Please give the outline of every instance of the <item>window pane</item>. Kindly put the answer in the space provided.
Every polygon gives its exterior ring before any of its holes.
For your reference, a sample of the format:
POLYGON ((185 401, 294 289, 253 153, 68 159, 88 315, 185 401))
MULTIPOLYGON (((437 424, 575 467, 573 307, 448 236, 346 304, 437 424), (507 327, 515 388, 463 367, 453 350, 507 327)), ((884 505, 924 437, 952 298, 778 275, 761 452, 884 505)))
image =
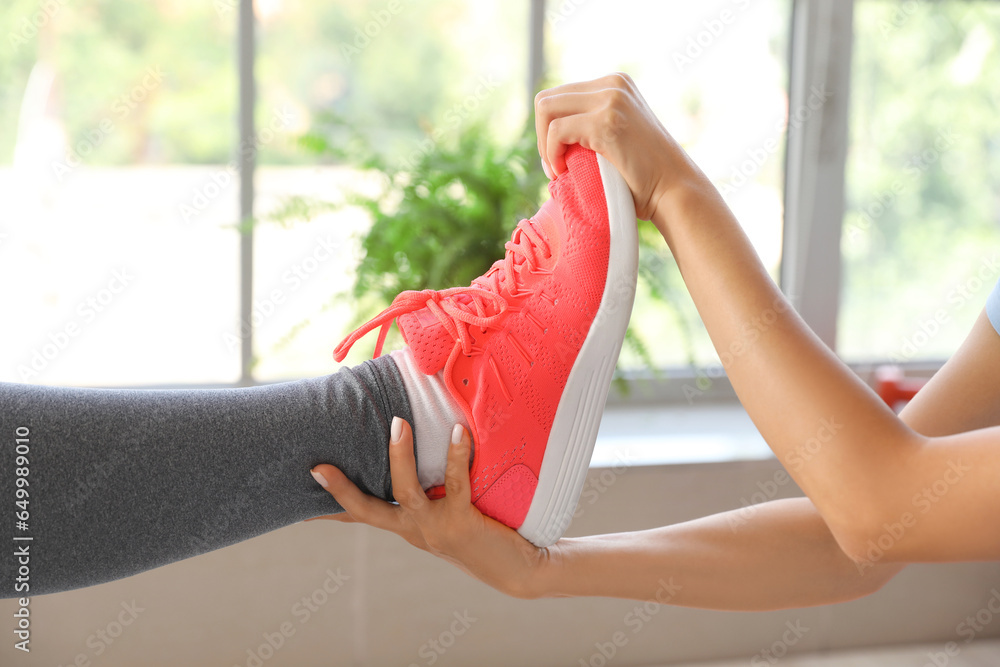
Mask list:
POLYGON ((882 359, 906 361, 947 358, 958 346, 972 326, 1000 272, 997 185, 1000 180, 1000 52, 1000 6, 994 2, 901 3, 866 0, 856 4, 850 126, 851 141, 847 165, 847 204, 842 245, 845 267, 838 343, 842 357, 855 361, 882 359))
MULTIPOLYGON (((618 70, 630 74, 660 120, 722 191, 772 274, 777 276, 781 247, 784 149, 787 108, 787 49, 790 3, 784 0, 763 0, 754 3, 725 0, 686 3, 655 0, 594 0, 586 3, 552 2, 546 17, 552 38, 549 53, 552 83, 590 80, 618 70)), ((657 366, 677 366, 693 361, 701 366, 718 364, 718 359, 663 242, 654 235, 655 247, 663 249, 661 275, 666 275, 674 310, 653 297, 641 281, 631 326, 643 339, 657 366)), ((621 360, 628 365, 643 365, 627 343, 621 360)))
POLYGON ((234 16, 217 13, 213 3, 195 0, 148 3, 125 0, 76 0, 70 3, 5 2, 0 9, 0 25, 12 28, 9 48, 0 49, 0 73, 4 81, 0 106, 0 308, 5 325, 0 350, 0 380, 95 385, 230 382, 238 377, 238 354, 226 348, 223 336, 238 316, 238 244, 235 178, 226 166, 234 152, 236 94, 234 16))
MULTIPOLYGON (((309 221, 283 226, 266 220, 292 196, 316 202, 342 202, 348 194, 379 185, 346 164, 306 150, 294 138, 322 124, 332 112, 360 131, 393 162, 405 162, 433 149, 435 142, 448 142, 464 125, 486 118, 497 140, 509 142, 523 132, 529 104, 527 92, 527 3, 496 0, 429 0, 419 3, 388 3, 383 0, 271 0, 257 3, 260 26, 257 71, 259 81, 258 124, 267 125, 279 111, 289 118, 287 127, 279 128, 275 140, 262 146, 257 177, 255 275, 255 377, 266 380, 316 374, 332 368, 331 350, 356 324, 361 307, 348 297, 358 259, 357 235, 370 227, 370 219, 354 207, 312 214, 309 221)), ((357 346, 349 360, 360 361, 371 349, 371 344, 357 346)))

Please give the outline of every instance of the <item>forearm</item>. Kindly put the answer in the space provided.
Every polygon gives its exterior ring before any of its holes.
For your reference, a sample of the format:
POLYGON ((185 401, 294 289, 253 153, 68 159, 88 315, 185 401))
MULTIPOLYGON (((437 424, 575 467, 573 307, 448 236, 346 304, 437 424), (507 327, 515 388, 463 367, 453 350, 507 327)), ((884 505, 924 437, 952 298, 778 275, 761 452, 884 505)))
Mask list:
POLYGON ((931 437, 944 436, 1000 425, 1000 387, 996 381, 1000 370, 1000 338, 983 311, 961 347, 905 407, 899 415, 903 422, 920 434, 931 437))
MULTIPOLYGON (((851 561, 840 548, 814 504, 806 498, 755 504, 751 517, 742 509, 654 530, 562 540, 544 561, 535 588, 535 595, 560 596, 603 596, 650 600, 669 598, 669 604, 725 610, 762 610, 828 604, 857 598, 875 592, 904 566, 887 562, 851 561)), ((997 335, 987 322, 980 321, 967 344, 900 414, 902 421, 925 436, 945 436, 991 425, 992 417, 984 421, 983 414, 993 415, 981 406, 986 384, 1000 360, 1000 349, 989 353, 998 355, 984 360, 982 339, 997 335)))
POLYGON ((746 518, 744 510, 737 510, 675 525, 645 531, 560 540, 539 569, 536 592, 541 596, 601 596, 648 600, 680 606, 739 611, 762 610, 830 604, 857 598, 875 592, 903 566, 891 564, 876 564, 862 568, 844 555, 814 505, 806 498, 767 502, 754 506, 754 515, 746 518))
POLYGON ((819 510, 839 539, 857 526, 879 521, 876 513, 887 504, 878 494, 898 487, 890 478, 901 462, 918 451, 923 440, 898 420, 883 402, 822 343, 793 310, 765 270, 739 224, 710 182, 694 165, 689 174, 659 200, 654 220, 673 252, 684 279, 742 404, 772 449, 819 510))

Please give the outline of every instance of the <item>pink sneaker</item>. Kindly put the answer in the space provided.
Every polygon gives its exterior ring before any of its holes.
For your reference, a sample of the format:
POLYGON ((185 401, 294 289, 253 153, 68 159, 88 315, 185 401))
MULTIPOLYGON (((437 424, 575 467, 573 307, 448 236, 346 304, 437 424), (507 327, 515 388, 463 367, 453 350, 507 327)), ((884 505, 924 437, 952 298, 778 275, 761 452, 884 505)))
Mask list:
MULTIPOLYGON (((549 184, 551 197, 531 220, 521 221, 506 246, 506 256, 469 287, 401 293, 386 310, 341 342, 334 355, 341 362, 355 341, 381 325, 375 356, 379 356, 389 327, 395 318, 420 370, 430 376, 443 369, 447 386, 471 426, 474 448, 471 470, 472 501, 481 512, 511 527, 537 546, 548 546, 560 538, 573 517, 587 471, 609 387, 631 312, 637 277, 637 235, 634 203, 626 183, 610 162, 583 147, 572 146, 567 153, 567 171, 549 184)), ((444 492, 438 486, 427 494, 438 497, 444 492)))

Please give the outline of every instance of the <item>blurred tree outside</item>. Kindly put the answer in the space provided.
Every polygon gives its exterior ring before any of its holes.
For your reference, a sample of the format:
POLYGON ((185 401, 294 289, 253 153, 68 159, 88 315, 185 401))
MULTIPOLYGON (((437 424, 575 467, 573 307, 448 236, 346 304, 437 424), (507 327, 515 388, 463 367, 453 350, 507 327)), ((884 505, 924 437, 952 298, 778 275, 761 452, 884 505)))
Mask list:
POLYGON ((0 164, 12 163, 22 99, 34 64, 43 62, 56 72, 47 114, 61 123, 69 150, 82 142, 97 146, 84 157, 86 165, 99 166, 145 163, 218 163, 227 161, 233 141, 232 109, 237 84, 233 75, 233 22, 218 16, 210 3, 165 1, 136 3, 125 0, 86 0, 51 4, 57 7, 50 15, 39 9, 42 3, 15 0, 0 7, 0 25, 13 26, 12 34, 27 39, 0 51, 0 74, 5 82, 0 103, 0 164), (124 103, 133 115, 128 122, 95 141, 104 119, 116 120, 124 103), (163 70, 162 84, 144 94, 139 91, 150 68, 163 70), (36 23, 43 23, 39 29, 29 30, 36 23), (157 105, 149 103, 155 95, 157 105))
MULTIPOLYGON (((844 267, 839 350, 848 360, 941 358, 956 348, 989 291, 976 271, 989 274, 992 248, 997 245, 1000 193, 1000 6, 993 2, 902 3, 885 0, 859 0, 856 7, 846 211, 842 244, 844 267), (942 309, 947 319, 931 336, 924 330, 942 309)), ((232 158, 236 132, 235 2, 195 0, 78 0, 50 3, 33 0, 6 0, 0 7, 0 39, 0 167, 14 163, 19 131, 28 156, 51 172, 53 161, 83 145, 80 157, 85 166, 222 165, 232 158), (36 99, 24 99, 32 72, 49 68, 52 90, 36 99), (61 153, 43 156, 36 146, 51 146, 59 133, 61 153), (147 86, 151 72, 160 71, 163 79, 147 86), (35 131, 48 143, 24 140, 35 131), (125 108, 129 122, 117 122, 125 108)), ((258 0, 258 118, 263 126, 276 109, 293 108, 298 122, 293 135, 304 133, 326 112, 364 121, 379 152, 404 161, 438 132, 455 132, 465 123, 490 116, 489 132, 499 141, 514 142, 522 127, 527 104, 521 73, 527 49, 525 38, 526 13, 523 3, 443 0, 385 15, 387 1, 258 0), (518 73, 500 81, 492 78, 498 70, 518 73), (490 93, 483 100, 471 97, 485 84, 490 93)), ((331 158, 282 139, 266 145, 258 158, 262 166, 331 166, 331 158)))
MULTIPOLYGON (((257 36, 256 78, 258 127, 264 127, 276 110, 291 111, 296 125, 279 140, 265 144, 258 156, 258 216, 267 217, 280 197, 273 169, 304 167, 335 169, 348 166, 338 157, 304 150, 290 139, 316 126, 316 120, 330 113, 362 123, 373 146, 395 166, 414 163, 451 140, 471 124, 486 118, 484 140, 513 146, 522 131, 529 100, 524 84, 527 55, 527 3, 492 0, 442 0, 391 5, 387 0, 324 2, 313 0, 256 0, 257 36)), ((9 121, 0 128, 0 165, 13 161, 20 102, 35 62, 44 62, 53 70, 52 89, 44 113, 59 128, 68 151, 85 146, 84 167, 185 166, 226 164, 236 149, 236 0, 161 0, 132 4, 119 0, 82 0, 58 4, 52 16, 38 15, 38 2, 17 0, 0 11, 8 26, 31 20, 41 24, 18 49, 0 57, 8 77, 0 112, 9 121), (115 123, 110 133, 102 129, 124 104, 129 110, 128 122, 115 123), (163 80, 150 91, 142 85, 151 67, 163 72, 163 80)), ((662 308, 664 295, 684 290, 661 241, 646 228, 643 232, 643 281, 636 310, 656 316, 639 318, 643 329, 654 330, 667 323, 671 345, 651 348, 656 361, 693 359, 690 337, 693 309, 662 308)), ((296 339, 276 333, 287 312, 257 333, 258 357, 269 359, 267 374, 305 367, 313 346, 298 335, 317 326, 295 328, 296 339)), ((279 238, 261 234, 255 253, 255 276, 267 265, 279 276, 283 264, 294 260, 296 242, 317 232, 289 229, 279 238)), ((639 64, 612 54, 594 66, 635 70, 639 64)), ((624 363, 641 367, 649 357, 638 342, 624 356, 624 363)), ((661 68, 660 55, 650 53, 649 72, 661 68)), ((267 278, 255 284, 260 295, 268 288, 267 278)), ((147 171, 151 188, 161 172, 147 171)), ((309 192, 318 198, 343 192, 309 192)), ((51 160, 38 162, 51 172, 51 160)), ((632 10, 649 10, 641 1, 632 10)))
POLYGON ((947 358, 964 337, 1000 273, 993 256, 1000 251, 1000 8, 996 2, 899 3, 880 0, 862 0, 856 4, 847 185, 847 205, 842 242, 844 262, 843 297, 839 330, 839 353, 850 360, 892 359, 898 361, 947 358))
MULTIPOLYGON (((204 326, 194 330, 165 322, 157 333, 193 346, 197 353, 144 368, 120 363, 111 374, 83 357, 61 360, 51 379, 89 382, 230 381, 235 355, 229 341, 239 330, 235 235, 237 191, 233 178, 221 186, 215 178, 238 151, 236 0, 53 0, 13 0, 0 4, 0 77, 0 191, 18 200, 0 213, 0 233, 15 240, 5 244, 7 269, 29 268, 48 277, 30 289, 5 294, 6 303, 33 304, 53 323, 66 319, 86 256, 101 257, 88 269, 97 273, 109 261, 142 261, 151 271, 144 293, 171 297, 170 307, 199 313, 204 326), (177 208, 211 187, 219 193, 196 218, 182 220, 177 208), (71 231, 79 240, 73 249, 43 242, 48 230, 71 231), (173 273, 179 255, 196 264, 198 270, 173 273), (68 179, 56 173, 66 161, 79 166, 68 179)), ((256 209, 262 217, 285 195, 309 186, 311 195, 336 197, 364 177, 347 164, 303 149, 294 141, 327 112, 363 119, 380 151, 401 161, 427 152, 427 137, 452 132, 481 114, 490 116, 489 137, 509 142, 520 133, 529 100, 525 89, 527 4, 492 0, 438 0, 418 3, 407 0, 255 0, 257 54, 255 61, 258 132, 280 113, 295 121, 263 144, 257 156, 256 209)), ((347 287, 347 266, 353 258, 345 239, 338 256, 255 334, 256 353, 270 362, 261 377, 284 378, 314 373, 350 320, 342 313, 311 323, 283 354, 272 335, 318 310, 331 294, 347 287)), ((348 214, 331 216, 317 229, 278 229, 276 236, 261 232, 255 245, 254 282, 257 299, 314 245, 316 234, 344 237, 361 221, 348 214)), ((26 350, 53 325, 40 322, 23 336, 26 350)), ((152 321, 155 300, 146 298, 134 321, 152 321)), ((14 351, 3 363, 20 363, 14 351)), ((87 344, 105 345, 94 336, 87 344)))
MULTIPOLYGON (((56 73, 49 114, 62 122, 68 147, 87 140, 106 117, 114 119, 116 105, 140 85, 149 67, 163 69, 163 83, 155 91, 155 111, 106 137, 84 161, 90 166, 142 164, 223 164, 230 159, 236 129, 235 102, 238 84, 235 67, 236 3, 195 0, 80 0, 50 4, 56 9, 47 13, 36 0, 6 0, 0 7, 0 25, 8 29, 0 56, 0 164, 12 163, 23 96, 34 64, 45 61, 56 73)), ((461 0, 442 0, 417 9, 406 2, 366 44, 357 31, 386 12, 386 1, 316 2, 304 0, 260 0, 256 3, 258 18, 258 124, 264 125, 275 108, 291 104, 300 115, 299 126, 309 128, 313 114, 328 112, 364 119, 370 126, 379 128, 380 147, 408 148, 425 135, 428 124, 467 114, 460 105, 481 79, 500 89, 483 66, 469 64, 462 40, 454 38, 476 6, 461 0)), ((276 142, 262 150, 262 162, 269 164, 314 164, 319 158, 290 142, 276 142)), ((504 2, 496 20, 507 25, 523 18, 523 7, 504 2)), ((488 102, 498 108, 507 99, 524 99, 505 87, 488 102)), ((147 113, 151 105, 144 98, 134 103, 134 113, 147 113)), ((501 126, 516 129, 514 122, 501 126)))

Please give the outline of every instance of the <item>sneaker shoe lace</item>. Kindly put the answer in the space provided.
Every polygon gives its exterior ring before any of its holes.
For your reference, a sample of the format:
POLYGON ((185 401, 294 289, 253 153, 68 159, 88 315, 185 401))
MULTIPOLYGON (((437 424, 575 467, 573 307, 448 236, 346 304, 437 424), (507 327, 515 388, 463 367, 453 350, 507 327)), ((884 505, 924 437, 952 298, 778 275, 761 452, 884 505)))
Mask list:
POLYGON ((545 273, 540 261, 551 257, 551 249, 542 232, 529 220, 522 220, 505 246, 506 253, 504 259, 496 261, 487 273, 473 280, 469 287, 459 287, 442 290, 403 291, 395 298, 390 306, 344 339, 335 349, 334 357, 337 362, 343 361, 353 344, 376 328, 381 326, 373 357, 379 357, 392 322, 400 316, 426 307, 436 318, 452 338, 459 343, 464 354, 471 355, 475 350, 469 327, 478 327, 482 333, 499 322, 510 306, 504 292, 513 298, 521 295, 522 272, 545 273))

